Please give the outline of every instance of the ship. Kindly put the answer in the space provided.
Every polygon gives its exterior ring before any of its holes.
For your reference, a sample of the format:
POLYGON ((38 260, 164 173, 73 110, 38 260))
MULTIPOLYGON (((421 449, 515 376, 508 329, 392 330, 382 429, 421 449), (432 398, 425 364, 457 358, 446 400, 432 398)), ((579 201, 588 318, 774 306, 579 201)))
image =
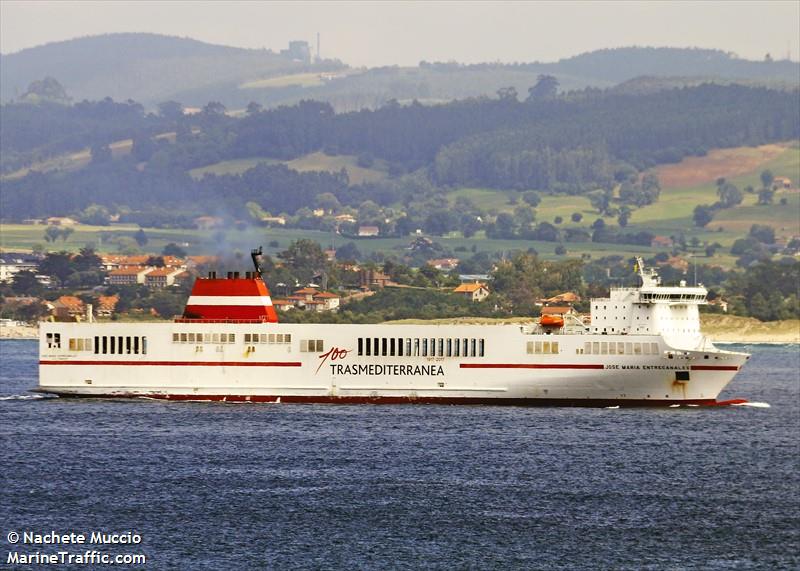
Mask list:
POLYGON ((703 284, 663 286, 657 272, 637 258, 638 287, 612 287, 607 298, 592 299, 589 319, 571 314, 520 324, 300 324, 280 323, 262 274, 261 248, 251 253, 256 270, 219 276, 214 272, 196 279, 182 316, 170 322, 147 323, 95 322, 90 315, 82 322, 42 322, 39 343, 39 391, 66 397, 162 399, 166 400, 285 403, 458 404, 589 406, 599 407, 701 405, 723 404, 716 399, 749 358, 749 354, 720 349, 700 331, 699 306, 706 303, 707 291, 703 284))

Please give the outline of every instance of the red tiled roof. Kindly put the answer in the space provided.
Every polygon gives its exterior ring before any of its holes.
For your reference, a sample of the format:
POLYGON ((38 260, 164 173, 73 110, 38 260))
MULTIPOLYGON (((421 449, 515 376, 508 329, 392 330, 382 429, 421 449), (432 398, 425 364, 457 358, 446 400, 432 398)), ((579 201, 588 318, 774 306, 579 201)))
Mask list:
POLYGON ((473 293, 477 291, 482 288, 489 290, 485 285, 477 283, 471 284, 463 284, 452 290, 456 293, 473 293))

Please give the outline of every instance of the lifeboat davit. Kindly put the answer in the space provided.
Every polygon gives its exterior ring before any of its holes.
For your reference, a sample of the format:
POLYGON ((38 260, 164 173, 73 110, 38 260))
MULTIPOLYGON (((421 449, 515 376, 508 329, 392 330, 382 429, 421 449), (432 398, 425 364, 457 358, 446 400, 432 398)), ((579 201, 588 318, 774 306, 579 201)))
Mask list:
POLYGON ((563 327, 564 323, 563 317, 559 315, 543 315, 540 319, 540 325, 544 327, 563 327))

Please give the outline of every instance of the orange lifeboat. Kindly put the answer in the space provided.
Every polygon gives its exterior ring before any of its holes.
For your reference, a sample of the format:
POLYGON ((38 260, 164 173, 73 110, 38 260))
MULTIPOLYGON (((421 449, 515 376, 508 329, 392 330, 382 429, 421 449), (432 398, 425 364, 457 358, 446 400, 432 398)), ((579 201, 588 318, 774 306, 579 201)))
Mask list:
POLYGON ((564 324, 564 320, 562 316, 558 315, 543 315, 540 319, 540 325, 544 327, 562 327, 564 324))

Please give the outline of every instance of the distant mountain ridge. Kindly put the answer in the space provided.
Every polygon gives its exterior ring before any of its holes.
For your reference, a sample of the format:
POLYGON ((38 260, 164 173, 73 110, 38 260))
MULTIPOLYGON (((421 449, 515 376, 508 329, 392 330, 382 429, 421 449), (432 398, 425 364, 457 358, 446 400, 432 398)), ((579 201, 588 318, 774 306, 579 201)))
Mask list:
POLYGON ((116 100, 132 99, 147 104, 163 101, 185 90, 224 82, 239 81, 255 76, 304 70, 306 66, 268 50, 256 50, 209 44, 193 39, 141 33, 122 33, 87 37, 47 44, 0 56, 0 98, 5 102, 22 94, 31 82, 49 76, 56 78, 74 100, 103 98, 109 96, 116 100))
POLYGON ((73 101, 108 97, 118 100, 132 99, 150 107, 169 98, 190 106, 199 106, 216 99, 230 108, 242 108, 252 100, 267 106, 295 103, 301 99, 315 99, 331 102, 338 111, 378 106, 391 99, 436 102, 485 95, 492 96, 502 87, 514 86, 523 99, 539 74, 557 75, 563 90, 580 89, 589 86, 605 88, 640 77, 681 79, 648 82, 648 90, 704 81, 759 83, 800 87, 800 63, 789 61, 749 61, 719 50, 693 48, 631 47, 597 50, 550 63, 488 64, 423 63, 416 67, 385 67, 358 71, 333 60, 319 64, 304 64, 271 51, 215 45, 192 39, 141 33, 125 33, 88 37, 53 43, 0 56, 0 99, 4 102, 21 97, 31 82, 51 76, 63 84, 73 101), (278 76, 286 79, 282 84, 268 83, 261 88, 242 89, 242 84, 278 76), (330 72, 327 78, 305 84, 292 78, 308 73, 330 72))

